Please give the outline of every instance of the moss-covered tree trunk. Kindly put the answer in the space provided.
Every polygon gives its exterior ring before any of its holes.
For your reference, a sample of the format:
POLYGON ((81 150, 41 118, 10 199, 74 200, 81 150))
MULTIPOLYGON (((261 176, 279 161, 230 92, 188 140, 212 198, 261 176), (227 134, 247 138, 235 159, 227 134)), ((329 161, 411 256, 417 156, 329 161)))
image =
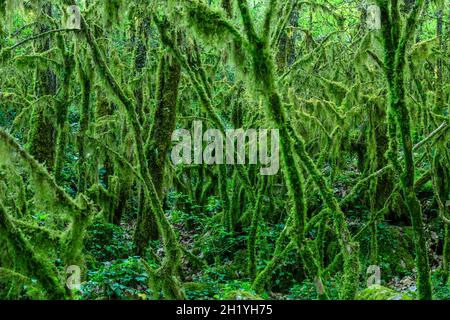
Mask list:
POLYGON ((389 93, 388 100, 388 120, 390 145, 387 155, 394 168, 401 177, 401 185, 406 206, 410 215, 414 233, 414 241, 416 257, 417 279, 419 298, 428 300, 432 298, 429 261, 421 205, 415 193, 415 169, 411 128, 411 117, 405 99, 406 95, 405 88, 405 70, 407 46, 412 37, 417 26, 419 16, 424 6, 424 0, 418 0, 402 25, 397 0, 379 0, 378 4, 381 9, 382 32, 385 52, 384 59, 384 68, 389 93), (403 155, 404 169, 398 161, 398 151, 397 134, 398 134, 403 155))
MULTIPOLYGON (((48 68, 43 69, 38 66, 35 72, 35 90, 36 94, 41 100, 36 103, 33 109, 28 140, 29 151, 39 162, 44 163, 50 171, 53 169, 56 155, 56 141, 57 133, 55 115, 52 106, 51 98, 56 95, 57 89, 57 85, 56 76, 53 71, 48 68)), ((37 14, 37 18, 40 22, 35 29, 37 33, 42 33, 49 30, 47 19, 44 15, 52 16, 52 3, 43 3, 41 9, 37 14)), ((36 40, 35 45, 36 52, 41 53, 50 50, 52 44, 50 38, 44 37, 36 40)))
MULTIPOLYGON (((178 94, 178 90, 181 78, 181 67, 177 62, 173 61, 164 54, 161 58, 158 73, 158 81, 156 109, 153 117, 154 121, 147 140, 145 150, 149 168, 159 198, 164 200, 164 194, 163 190, 165 166, 169 149, 171 145, 171 138, 172 134, 175 129, 178 94)), ((134 242, 137 249, 137 254, 141 255, 150 240, 154 240, 158 238, 158 234, 155 221, 149 205, 144 203, 139 213, 134 238, 134 242)))
POLYGON ((55 161, 54 174, 57 181, 61 183, 63 170, 65 159, 65 151, 67 144, 67 139, 69 132, 67 121, 68 111, 69 110, 70 84, 72 73, 75 67, 75 60, 62 35, 59 33, 57 42, 63 56, 63 66, 61 78, 61 84, 60 89, 61 93, 58 99, 55 107, 56 111, 56 117, 57 133, 56 148, 55 161))
POLYGON ((79 155, 78 166, 78 191, 83 194, 86 190, 88 182, 88 178, 89 168, 87 161, 88 161, 87 157, 86 144, 87 141, 86 136, 89 126, 91 119, 91 110, 90 106, 91 90, 92 86, 91 81, 87 73, 82 66, 80 61, 77 62, 77 72, 81 89, 82 96, 80 112, 80 128, 79 133, 77 139, 77 143, 79 155))

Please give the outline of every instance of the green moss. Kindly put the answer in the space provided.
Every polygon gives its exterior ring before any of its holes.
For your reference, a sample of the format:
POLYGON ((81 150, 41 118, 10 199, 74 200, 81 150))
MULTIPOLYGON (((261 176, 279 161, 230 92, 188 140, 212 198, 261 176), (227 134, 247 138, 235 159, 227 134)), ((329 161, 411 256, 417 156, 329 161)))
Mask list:
POLYGON ((300 255, 304 264, 306 270, 310 279, 314 279, 315 286, 318 298, 321 300, 327 300, 328 296, 324 282, 322 278, 322 269, 320 265, 315 256, 316 256, 311 248, 311 245, 307 245, 310 243, 306 243, 306 245, 300 250, 300 255))
POLYGON ((7 0, 0 0, 0 17, 2 17, 3 18, 6 12, 7 2, 7 0))
POLYGON ((135 101, 131 99, 119 84, 111 72, 105 60, 104 55, 85 20, 82 19, 82 26, 86 40, 91 50, 98 74, 103 80, 105 85, 110 91, 111 96, 116 100, 125 113, 128 121, 131 127, 131 132, 134 142, 134 151, 136 158, 138 171, 143 181, 144 191, 145 196, 148 200, 149 204, 162 238, 165 254, 160 267, 156 270, 150 267, 147 270, 151 273, 149 283, 155 285, 159 282, 154 291, 159 292, 161 288, 167 299, 184 299, 185 295, 180 286, 178 276, 182 253, 175 233, 173 228, 166 217, 162 207, 162 203, 155 186, 149 169, 144 148, 145 144, 143 132, 136 109, 135 101))
POLYGON ((6 63, 11 57, 11 49, 9 48, 3 48, 5 49, 1 49, 0 54, 0 65, 2 65, 6 63))
POLYGON ((258 232, 259 222, 261 216, 262 206, 262 200, 263 196, 266 192, 267 180, 263 177, 260 182, 261 184, 259 190, 257 199, 253 211, 250 230, 248 238, 247 248, 248 262, 248 273, 252 279, 256 276, 257 252, 256 248, 256 244, 258 232))
MULTIPOLYGON (((383 279, 390 279, 391 277, 398 276, 402 277, 403 276, 410 275, 415 266, 414 257, 414 249, 413 230, 409 227, 402 228, 385 224, 379 224, 377 236, 379 249, 378 264, 381 268, 382 275, 383 279)), ((361 242, 362 252, 368 252, 371 240, 367 230, 361 238, 361 242)), ((373 263, 370 262, 370 256, 367 255, 362 258, 363 264, 365 266, 363 270, 373 263)))
POLYGON ((195 30, 198 34, 207 39, 222 40, 233 37, 235 41, 242 42, 241 36, 237 29, 224 17, 224 14, 221 10, 213 9, 204 3, 199 1, 193 0, 195 1, 189 1, 186 7, 186 14, 188 22, 195 30))
POLYGON ((55 158, 54 176, 57 182, 61 182, 62 178, 61 176, 65 160, 65 151, 68 140, 68 132, 69 130, 67 121, 68 111, 69 110, 67 102, 70 96, 70 81, 75 65, 74 57, 69 53, 67 53, 66 44, 63 37, 59 33, 57 43, 60 50, 63 54, 63 61, 61 92, 61 96, 55 105, 56 115, 57 139, 55 158))
POLYGON ((35 277, 45 291, 48 298, 53 299, 65 299, 66 295, 65 291, 60 281, 56 270, 49 260, 37 253, 23 234, 20 229, 15 226, 6 210, 0 201, 0 233, 6 237, 9 244, 14 251, 16 262, 20 267, 21 271, 26 274, 35 277))
POLYGON ((356 300, 414 300, 411 297, 403 293, 398 292, 380 285, 372 285, 372 286, 363 290, 358 292, 355 297, 356 300))
POLYGON ((55 180, 42 165, 35 160, 27 151, 22 148, 12 136, 3 130, 0 130, 0 150, 4 150, 0 158, 0 162, 11 163, 17 164, 19 161, 23 161, 25 167, 32 177, 31 181, 40 192, 37 196, 37 198, 45 198, 41 200, 50 203, 59 208, 64 208, 70 212, 77 211, 80 209, 77 203, 67 194, 63 188, 56 184, 55 180))
POLYGON ((227 292, 221 297, 221 300, 263 300, 263 298, 256 294, 242 289, 237 289, 239 290, 235 290, 227 292))
POLYGON ((88 171, 86 143, 86 133, 89 127, 89 124, 91 120, 90 99, 91 91, 91 81, 87 74, 84 70, 82 66, 80 61, 78 60, 76 64, 78 77, 81 89, 82 97, 82 101, 80 113, 80 128, 77 143, 79 155, 79 175, 78 188, 80 192, 84 192, 86 190, 87 182, 87 175, 88 171))
POLYGON ((118 22, 120 17, 120 13, 122 6, 122 0, 111 0, 103 2, 104 6, 103 14, 104 22, 105 26, 110 27, 114 24, 118 22))
POLYGON ((77 214, 73 215, 72 223, 68 229, 64 237, 63 242, 64 257, 67 265, 83 265, 82 256, 83 243, 87 227, 90 223, 91 219, 93 215, 90 209, 90 204, 84 196, 80 196, 77 201, 82 209, 77 214))
POLYGON ((410 215, 414 233, 414 237, 416 260, 416 266, 418 274, 418 290, 420 299, 428 300, 432 298, 432 291, 430 277, 430 265, 428 259, 428 252, 424 230, 424 223, 421 205, 415 193, 415 168, 411 124, 411 115, 407 105, 406 96, 405 78, 406 52, 408 44, 411 40, 418 24, 419 16, 425 4, 424 0, 416 1, 411 11, 405 20, 400 19, 397 1, 388 3, 382 0, 377 0, 381 10, 382 26, 382 37, 384 48, 385 75, 388 92, 388 126, 389 148, 386 154, 397 174, 401 178, 400 182, 406 206, 410 215), (404 169, 398 161, 398 148, 402 148, 404 169))

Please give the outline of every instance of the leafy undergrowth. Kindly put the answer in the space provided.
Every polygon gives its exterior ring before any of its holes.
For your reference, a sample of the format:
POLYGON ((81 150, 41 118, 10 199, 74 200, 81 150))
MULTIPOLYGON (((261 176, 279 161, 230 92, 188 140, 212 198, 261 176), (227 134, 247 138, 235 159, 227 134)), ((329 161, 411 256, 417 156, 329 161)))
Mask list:
POLYGON ((130 256, 133 248, 130 236, 125 232, 125 228, 109 224, 97 222, 89 228, 85 243, 85 247, 87 254, 87 262, 86 280, 81 287, 81 295, 82 299, 146 299, 150 296, 150 292, 148 288, 148 276, 143 265, 140 261, 140 257, 130 256))
MULTIPOLYGON (((173 225, 183 247, 204 264, 200 267, 195 265, 187 257, 183 257, 182 276, 183 286, 187 299, 193 300, 222 299, 241 300, 269 299, 284 300, 311 300, 318 299, 314 283, 308 280, 295 250, 289 253, 272 275, 270 283, 263 292, 255 292, 246 273, 246 248, 248 228, 238 229, 232 234, 224 229, 222 221, 216 218, 222 209, 220 203, 215 197, 211 197, 203 208, 189 203, 183 203, 196 214, 190 214, 180 209, 170 209, 165 212, 173 225)), ((85 257, 87 270, 84 274, 79 299, 152 299, 153 295, 149 287, 148 275, 141 259, 152 262, 151 254, 144 257, 133 256, 132 226, 125 223, 119 226, 105 223, 100 220, 94 222, 88 230, 85 240, 85 257)), ((372 295, 378 299, 386 292, 391 298, 404 297, 415 298, 417 292, 415 276, 411 228, 381 223, 378 227, 379 257, 379 265, 381 269, 380 290, 376 290, 365 285, 366 278, 361 277, 360 298, 366 298, 372 295)), ((275 242, 284 226, 283 224, 263 224, 260 228, 257 241, 258 253, 257 271, 261 271, 270 259, 275 246, 275 242)), ((448 299, 450 295, 445 276, 437 268, 432 275, 435 299, 448 299)), ((339 299, 340 278, 339 273, 333 277, 324 277, 329 299, 339 299)), ((361 252, 362 270, 370 266, 369 257, 363 252, 369 252, 370 234, 367 230, 360 238, 361 252)), ((349 211, 349 223, 355 225, 362 224, 361 219, 367 219, 367 211, 362 206, 349 211)), ((336 248, 332 243, 323 249, 331 256, 336 255, 336 248)), ((172 194, 170 199, 172 203, 185 199, 181 194, 172 194)), ((157 241, 153 245, 153 257, 161 254, 157 241)), ((312 229, 310 234, 313 238, 318 230, 312 229)), ((429 230, 429 232, 441 232, 441 230, 429 230)))
MULTIPOLYGON (((233 237, 223 229, 220 221, 216 221, 211 213, 221 208, 209 206, 206 212, 197 216, 189 215, 181 211, 167 211, 184 246, 208 265, 204 268, 197 269, 187 259, 183 259, 183 286, 187 299, 194 300, 216 299, 221 300, 249 300, 266 299, 289 300, 310 300, 317 299, 315 284, 306 278, 294 251, 288 255, 284 262, 272 276, 271 286, 263 292, 255 292, 244 272, 245 258, 246 230, 233 237)), ((149 287, 148 275, 141 261, 142 257, 133 256, 133 245, 129 227, 125 225, 117 226, 97 221, 89 228, 85 242, 86 270, 79 295, 79 299, 152 299, 152 293, 149 287)), ((405 245, 409 242, 405 236, 408 232, 400 228, 380 225, 379 231, 382 269, 382 288, 396 298, 395 292, 413 298, 416 294, 416 285, 413 267, 412 248, 405 245)), ((262 236, 258 239, 260 263, 257 270, 262 269, 267 261, 264 257, 269 258, 276 239, 283 225, 266 225, 261 228, 262 236)), ((435 299, 448 299, 450 292, 444 275, 437 269, 432 276, 435 299)), ((330 299, 339 299, 339 277, 325 279, 330 299)), ((368 293, 374 293, 361 285, 362 298, 368 293)), ((362 244, 367 243, 363 237, 362 244)))
POLYGON ((102 263, 102 265, 94 269, 87 271, 87 276, 89 280, 82 285, 81 290, 83 299, 145 299, 150 296, 150 292, 147 286, 148 280, 148 276, 138 257, 132 257, 125 259, 120 259, 102 263))

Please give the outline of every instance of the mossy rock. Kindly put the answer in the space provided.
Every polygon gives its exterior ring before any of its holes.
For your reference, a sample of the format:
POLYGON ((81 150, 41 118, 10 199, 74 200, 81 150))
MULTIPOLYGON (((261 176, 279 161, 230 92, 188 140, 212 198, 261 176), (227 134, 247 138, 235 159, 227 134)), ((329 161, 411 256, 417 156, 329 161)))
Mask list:
POLYGON ((256 294, 245 290, 235 290, 227 292, 222 296, 221 300, 263 300, 263 298, 256 294))
POLYGON ((405 294, 380 285, 372 285, 370 287, 358 292, 355 297, 356 300, 413 300, 411 297, 405 294))

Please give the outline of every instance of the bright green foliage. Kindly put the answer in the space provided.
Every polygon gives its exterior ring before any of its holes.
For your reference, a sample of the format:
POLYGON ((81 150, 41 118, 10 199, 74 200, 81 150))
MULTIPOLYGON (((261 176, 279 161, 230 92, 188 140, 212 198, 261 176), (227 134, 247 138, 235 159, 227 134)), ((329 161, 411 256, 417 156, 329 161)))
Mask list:
MULTIPOLYGON (((249 0, 55 1, 0 1, 0 249, 0 298, 10 299, 333 299, 352 300, 449 299, 450 259, 450 54, 450 9, 444 1, 370 0, 381 9, 380 30, 367 23, 366 3, 330 0, 304 1, 249 0), (176 143, 171 137, 176 129, 191 130, 197 122, 221 135, 231 129, 278 130, 278 141, 279 172, 268 176, 261 175, 262 163, 240 164, 172 163, 171 153, 176 143), (81 30, 65 29, 68 5, 79 5, 81 30), (81 290, 69 285, 80 280, 81 290), (67 270, 80 270, 79 278, 67 270)), ((193 138, 191 152, 196 154, 212 143, 193 138)), ((242 149, 250 151, 260 143, 246 140, 242 149)))

